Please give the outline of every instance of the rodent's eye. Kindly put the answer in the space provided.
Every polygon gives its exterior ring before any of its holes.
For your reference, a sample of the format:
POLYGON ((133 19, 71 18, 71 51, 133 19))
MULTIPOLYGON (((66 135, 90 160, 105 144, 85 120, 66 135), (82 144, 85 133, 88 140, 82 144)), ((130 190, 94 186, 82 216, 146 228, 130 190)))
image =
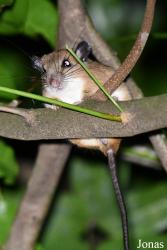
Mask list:
POLYGON ((64 59, 62 63, 62 67, 67 68, 72 66, 69 60, 65 59, 64 59))

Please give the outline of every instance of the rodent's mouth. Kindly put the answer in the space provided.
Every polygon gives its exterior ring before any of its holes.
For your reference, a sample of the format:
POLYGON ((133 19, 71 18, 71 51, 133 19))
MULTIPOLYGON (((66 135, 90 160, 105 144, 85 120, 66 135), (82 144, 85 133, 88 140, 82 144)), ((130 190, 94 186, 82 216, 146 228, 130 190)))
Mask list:
POLYGON ((50 87, 55 90, 62 90, 64 88, 64 84, 62 83, 56 85, 54 84, 49 84, 50 87))
POLYGON ((59 90, 63 89, 63 84, 61 84, 57 87, 55 87, 59 90))

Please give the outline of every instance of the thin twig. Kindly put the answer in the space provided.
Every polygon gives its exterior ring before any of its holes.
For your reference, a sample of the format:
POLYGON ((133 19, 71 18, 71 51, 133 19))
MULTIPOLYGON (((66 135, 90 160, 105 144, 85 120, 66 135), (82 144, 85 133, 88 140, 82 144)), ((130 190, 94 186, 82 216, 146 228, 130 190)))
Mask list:
POLYGON ((119 105, 116 101, 110 94, 111 93, 108 93, 104 87, 102 82, 96 78, 96 77, 90 70, 85 63, 81 61, 81 59, 77 56, 73 50, 67 47, 66 46, 67 51, 72 55, 81 66, 88 75, 94 82, 105 95, 115 106, 120 112, 123 112, 122 108, 119 105))
MULTIPOLYGON (((121 118, 119 115, 115 115, 103 113, 94 110, 90 110, 86 108, 60 101, 56 99, 46 97, 31 93, 27 93, 27 92, 9 88, 0 86, 0 91, 7 93, 16 94, 20 96, 32 99, 37 100, 41 102, 47 103, 55 105, 79 112, 87 114, 104 119, 112 120, 116 121, 121 122, 121 118)), ((20 110, 10 107, 4 106, 0 106, 0 111, 16 114, 21 116, 28 120, 29 120, 29 117, 26 117, 27 113, 20 110)))
MULTIPOLYGON (((116 90, 129 74, 132 70, 140 57, 143 50, 146 44, 152 26, 154 14, 156 0, 147 0, 147 3, 143 20, 140 31, 132 48, 128 55, 124 61, 111 77, 104 85, 107 90, 111 93, 115 90, 116 90)), ((100 98, 100 94, 101 96, 103 94, 99 91, 98 90, 95 96, 97 97, 95 98, 100 98)))

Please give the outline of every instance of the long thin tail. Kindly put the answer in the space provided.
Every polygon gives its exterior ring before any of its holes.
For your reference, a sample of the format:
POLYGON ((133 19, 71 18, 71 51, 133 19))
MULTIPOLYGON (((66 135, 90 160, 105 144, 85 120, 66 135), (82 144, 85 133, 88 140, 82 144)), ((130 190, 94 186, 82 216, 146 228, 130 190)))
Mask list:
POLYGON ((117 172, 115 160, 115 157, 112 149, 109 149, 107 153, 108 157, 109 168, 110 168, 112 179, 113 187, 114 189, 117 202, 118 205, 120 210, 122 225, 123 232, 124 250, 130 250, 129 243, 129 237, 128 222, 127 213, 125 204, 122 192, 121 191, 119 182, 117 172))

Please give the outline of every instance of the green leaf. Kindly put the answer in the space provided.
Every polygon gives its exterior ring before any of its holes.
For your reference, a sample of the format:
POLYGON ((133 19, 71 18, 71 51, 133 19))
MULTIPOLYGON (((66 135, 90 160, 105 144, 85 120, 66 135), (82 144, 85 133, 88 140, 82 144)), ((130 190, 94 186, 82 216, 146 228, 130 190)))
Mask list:
POLYGON ((55 45, 56 35, 58 16, 57 11, 53 4, 47 0, 39 0, 33 1, 35 0, 29 0, 29 6, 27 18, 25 26, 25 30, 24 30, 26 34, 32 36, 40 34, 41 35, 54 47, 55 45))
POLYGON ((18 163, 17 162, 15 158, 13 148, 6 143, 2 141, 0 141, 0 177, 3 178, 5 183, 8 184, 12 184, 15 180, 17 176, 19 169, 18 163))
POLYGON ((14 94, 31 99, 37 100, 41 102, 52 104, 62 107, 72 110, 82 113, 97 117, 101 118, 102 119, 110 120, 114 121, 121 122, 121 117, 118 115, 114 115, 106 113, 99 112, 91 109, 84 108, 80 106, 75 105, 64 102, 51 98, 46 97, 44 96, 38 95, 31 93, 10 88, 2 86, 0 86, 0 91, 6 93, 14 94))
POLYGON ((12 34, 19 33, 23 30, 27 16, 28 8, 28 0, 23 0, 25 1, 20 0, 16 0, 12 6, 11 8, 7 9, 1 14, 0 19, 0 24, 1 22, 0 29, 0 33, 5 34, 12 34))
MULTIPOLYGON (((12 189, 14 190, 3 191, 3 195, 2 197, 2 193, 0 193, 0 233, 0 247, 5 243, 8 238, 11 228, 11 226, 14 220, 17 210, 19 206, 22 194, 22 190, 20 189, 12 189)), ((1 192, 1 189, 0 191, 1 192)))
POLYGON ((42 245, 38 244, 35 248, 35 250, 45 250, 42 245))
POLYGON ((37 1, 29 0, 16 0, 12 6, 11 8, 7 9, 1 14, 0 19, 0 33, 3 34, 14 34, 23 33, 29 36, 35 36, 40 35, 44 37, 53 47, 55 46, 56 34, 58 18, 57 10, 51 2, 47 0, 35 0, 37 1))

